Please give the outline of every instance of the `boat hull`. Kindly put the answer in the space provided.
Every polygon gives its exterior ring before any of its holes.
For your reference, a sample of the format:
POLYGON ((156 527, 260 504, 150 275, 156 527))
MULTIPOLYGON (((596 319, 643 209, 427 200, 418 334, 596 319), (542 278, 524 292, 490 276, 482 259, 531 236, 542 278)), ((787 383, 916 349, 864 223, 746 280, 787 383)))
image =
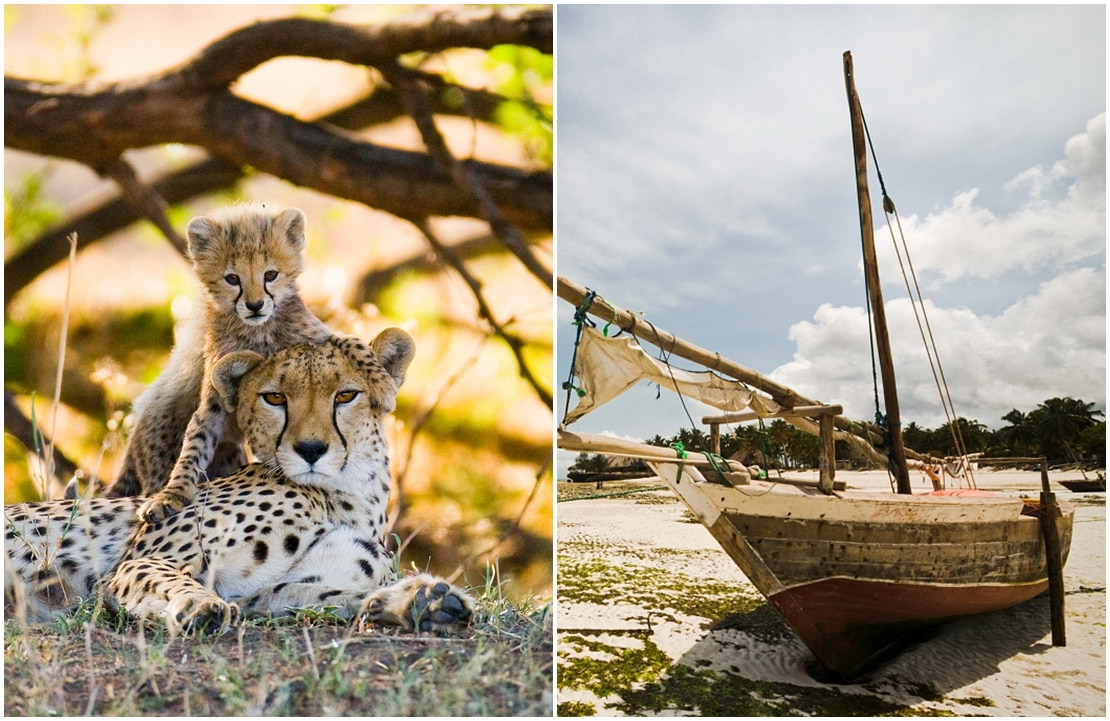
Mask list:
MULTIPOLYGON (((735 489, 703 481, 695 469, 660 463, 656 470, 694 512, 762 594, 766 596, 828 671, 847 680, 911 641, 918 630, 954 619, 1009 607, 1039 595, 1048 586, 1043 539, 1039 519, 1022 514, 1022 499, 998 496, 963 498, 856 493, 826 496, 811 488, 758 483, 735 489)), ((1070 548, 1073 509, 1061 503, 1063 516, 1058 522, 1063 562, 1070 548)))

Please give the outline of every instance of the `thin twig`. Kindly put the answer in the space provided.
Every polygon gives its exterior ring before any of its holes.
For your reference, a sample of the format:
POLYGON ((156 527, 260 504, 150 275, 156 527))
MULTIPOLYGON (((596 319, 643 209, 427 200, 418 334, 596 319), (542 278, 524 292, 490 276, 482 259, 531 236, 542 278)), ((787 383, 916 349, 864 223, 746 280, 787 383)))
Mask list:
POLYGON ((390 84, 399 89, 419 130, 427 150, 450 174, 457 187, 472 197, 478 205, 480 213, 490 226, 492 231, 546 288, 553 288, 553 273, 541 263, 515 227, 509 223, 484 186, 466 163, 459 162, 451 153, 442 135, 435 125, 429 94, 430 87, 422 77, 414 75, 396 63, 383 72, 390 84))
POLYGON ((469 272, 463 262, 452 249, 442 243, 435 235, 426 220, 414 221, 414 225, 419 229, 439 256, 458 273, 470 289, 477 302, 480 315, 490 324, 494 333, 505 341, 516 359, 522 377, 531 385, 544 405, 550 407, 553 401, 551 394, 532 373, 523 355, 524 341, 510 332, 496 320, 491 309, 482 294, 480 282, 469 272))
POLYGON ((119 187, 126 201, 140 217, 144 217, 155 225, 182 255, 187 255, 187 242, 174 228, 167 216, 168 204, 153 186, 140 181, 134 168, 121 156, 99 168, 101 173, 113 179, 119 187))

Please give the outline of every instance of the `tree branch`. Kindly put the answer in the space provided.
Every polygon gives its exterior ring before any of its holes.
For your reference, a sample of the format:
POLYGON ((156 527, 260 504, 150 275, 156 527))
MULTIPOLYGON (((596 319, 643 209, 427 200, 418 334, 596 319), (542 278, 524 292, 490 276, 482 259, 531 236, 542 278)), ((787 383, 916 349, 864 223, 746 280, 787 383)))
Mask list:
MULTIPOLYGON (((76 231, 79 236, 79 249, 126 227, 141 217, 120 195, 94 206, 82 209, 58 226, 48 230, 6 261, 4 273, 4 304, 8 305, 17 293, 33 281, 37 276, 65 258, 68 253, 67 236, 76 231)), ((228 161, 218 158, 209 158, 167 174, 152 183, 153 191, 173 205, 207 193, 229 189, 244 176, 242 170, 228 161)), ((398 93, 388 86, 381 86, 369 96, 324 116, 319 120, 347 129, 355 129, 388 122, 407 113, 398 93)), ((505 98, 480 90, 460 88, 464 96, 464 107, 478 119, 488 119, 495 108, 505 98)), ((460 114, 461 108, 445 103, 439 94, 435 110, 437 114, 460 114)), ((430 76, 431 83, 438 76, 430 76)))
MULTIPOLYGON (((458 215, 479 217, 478 207, 428 155, 374 145, 333 127, 304 122, 221 91, 208 95, 160 95, 155 87, 83 95, 32 82, 5 78, 5 143, 8 147, 75 160, 97 168, 112 161, 128 149, 175 142, 202 146, 238 165, 249 165, 300 185, 365 204, 404 218, 458 215)), ((531 172, 468 160, 467 169, 481 179, 510 220, 526 227, 552 226, 551 173, 531 172)))
POLYGON ((401 90, 429 152, 450 175, 458 187, 474 199, 482 216, 489 224, 494 233, 536 278, 548 288, 552 288, 554 281, 552 271, 540 263, 518 232, 507 220, 479 177, 472 170, 469 164, 456 160, 435 125, 426 87, 420 79, 409 75, 399 65, 395 65, 386 72, 386 77, 401 90))
POLYGON ((181 254, 187 254, 187 241, 174 229, 167 216, 168 204, 151 185, 142 184, 132 166, 122 156, 102 167, 102 172, 113 179, 120 188, 126 201, 136 213, 152 222, 181 254))
POLYGON ((521 376, 531 385, 541 402, 550 408, 553 399, 550 391, 544 387, 531 371, 523 354, 525 342, 505 329, 495 318, 492 310, 486 302, 481 290, 481 284, 468 270, 452 249, 443 245, 431 230, 426 221, 413 222, 419 229, 440 258, 453 267, 470 289, 478 305, 479 315, 489 323, 496 335, 505 341, 517 361, 521 376))
POLYGON ((261 22, 235 31, 210 45, 193 59, 167 74, 167 80, 203 90, 225 88, 241 75, 268 60, 280 56, 304 56, 376 67, 393 63, 400 56, 416 51, 437 52, 458 47, 489 49, 500 44, 525 45, 549 54, 553 52, 553 15, 551 10, 518 8, 485 8, 430 9, 403 17, 384 25, 361 27, 330 22, 298 18, 261 22))
MULTIPOLYGON (((427 12, 404 21, 370 29, 299 19, 262 23, 234 32, 205 49, 194 60, 163 74, 123 82, 51 85, 5 77, 5 143, 8 147, 75 160, 97 169, 113 162, 129 149, 174 142, 203 146, 236 165, 249 165, 308 187, 375 207, 411 220, 434 215, 481 215, 476 203, 452 183, 451 177, 424 154, 390 149, 362 141, 325 124, 306 123, 234 96, 223 87, 251 67, 285 53, 372 64, 396 61, 394 54, 459 45, 486 47, 505 42, 521 42, 550 51, 552 22, 550 11, 464 10, 427 12)), ((548 172, 531 173, 489 164, 467 163, 468 171, 480 178, 511 223, 528 228, 552 228, 552 175, 548 172)))

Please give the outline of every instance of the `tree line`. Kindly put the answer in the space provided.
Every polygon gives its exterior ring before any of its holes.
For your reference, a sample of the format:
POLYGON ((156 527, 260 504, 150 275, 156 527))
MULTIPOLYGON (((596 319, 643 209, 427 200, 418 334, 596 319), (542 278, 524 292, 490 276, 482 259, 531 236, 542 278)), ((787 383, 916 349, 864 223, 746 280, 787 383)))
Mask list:
MULTIPOLYGON (((960 417, 935 429, 923 428, 914 421, 903 427, 904 445, 920 453, 936 457, 957 456, 953 430, 955 424, 968 453, 981 453, 989 457, 1018 457, 1045 456, 1051 464, 1083 463, 1092 467, 1104 468, 1106 463, 1105 415, 1091 403, 1069 397, 1048 399, 1029 412, 1013 409, 1000 418, 1007 423, 993 431, 981 422, 960 417)), ((766 468, 812 468, 818 465, 818 442, 817 437, 800 430, 782 419, 776 419, 770 423, 741 425, 730 432, 721 431, 719 455, 766 468)), ((670 438, 658 435, 644 441, 650 445, 674 447, 679 444, 687 451, 711 450, 709 433, 698 429, 682 428, 670 438)), ((611 466, 605 455, 581 453, 570 469, 598 472, 611 466)), ((867 464, 867 460, 847 442, 836 441, 836 458, 867 464)))

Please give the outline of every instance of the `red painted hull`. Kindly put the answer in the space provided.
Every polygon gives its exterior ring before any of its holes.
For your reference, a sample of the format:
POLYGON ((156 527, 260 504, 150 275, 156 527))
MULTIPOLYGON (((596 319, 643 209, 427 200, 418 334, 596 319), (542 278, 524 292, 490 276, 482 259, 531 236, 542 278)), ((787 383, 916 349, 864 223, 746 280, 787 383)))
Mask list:
POLYGON ((824 667, 845 678, 850 678, 900 648, 913 632, 957 618, 1006 608, 1029 600, 1047 589, 1047 580, 1022 585, 994 586, 973 585, 945 586, 912 584, 844 578, 829 578, 784 590, 770 596, 770 600, 824 667))

